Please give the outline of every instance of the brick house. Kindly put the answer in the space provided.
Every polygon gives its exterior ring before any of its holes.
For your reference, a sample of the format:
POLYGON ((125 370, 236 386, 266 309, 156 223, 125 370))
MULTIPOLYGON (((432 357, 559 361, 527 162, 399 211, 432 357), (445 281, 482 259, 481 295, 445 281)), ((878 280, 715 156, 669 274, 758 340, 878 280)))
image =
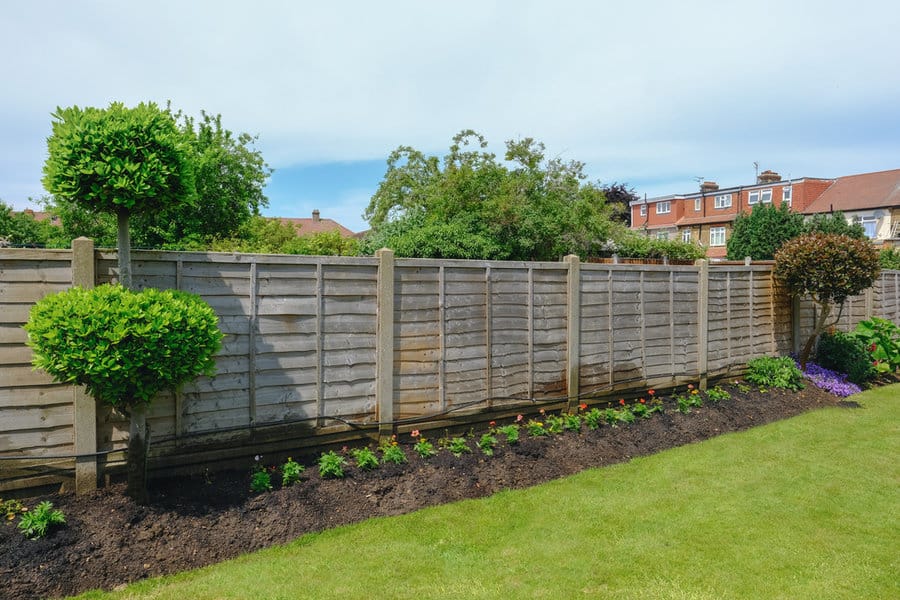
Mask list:
POLYGON ((711 258, 724 258, 734 221, 738 214, 750 212, 754 205, 771 203, 778 207, 785 202, 795 211, 805 214, 842 210, 850 220, 859 220, 874 239, 884 242, 898 236, 896 223, 900 222, 900 170, 849 176, 835 179, 807 178, 783 180, 779 174, 768 170, 760 173, 755 184, 720 189, 714 181, 702 182, 700 191, 687 194, 678 194, 638 200, 631 203, 632 228, 652 237, 697 242, 707 247, 707 255, 711 258))

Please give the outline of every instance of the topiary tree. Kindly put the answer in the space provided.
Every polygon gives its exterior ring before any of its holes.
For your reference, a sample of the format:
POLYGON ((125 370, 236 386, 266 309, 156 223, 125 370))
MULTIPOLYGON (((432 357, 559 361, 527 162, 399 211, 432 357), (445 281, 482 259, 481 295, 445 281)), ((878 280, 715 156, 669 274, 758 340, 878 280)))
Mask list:
POLYGON ((772 260, 777 250, 787 241, 803 233, 804 221, 802 215, 791 211, 788 205, 783 204, 779 207, 769 204, 757 204, 749 214, 741 214, 736 218, 731 236, 727 243, 727 259, 732 260, 742 260, 748 256, 754 260, 772 260))
POLYGON ((839 320, 846 298, 858 294, 873 284, 880 271, 878 253, 869 242, 843 235, 815 233, 801 236, 786 242, 775 255, 774 275, 793 295, 809 297, 819 309, 812 334, 805 344, 800 357, 801 366, 805 367, 818 336, 839 320), (828 322, 835 304, 840 309, 832 322, 828 322))
POLYGON ((154 395, 163 390, 175 388, 200 374, 211 374, 214 369, 213 356, 221 346, 222 334, 218 328, 218 319, 212 308, 197 296, 181 291, 147 289, 136 293, 118 285, 104 285, 90 290, 77 287, 42 299, 32 309, 25 327, 28 334, 28 344, 34 351, 33 365, 46 371, 58 382, 84 386, 89 395, 101 402, 131 414, 131 434, 129 439, 127 493, 139 503, 147 501, 146 466, 147 446, 146 425, 136 418, 137 413, 143 416, 154 395))
POLYGON ((126 287, 131 288, 129 217, 133 214, 155 214, 184 202, 192 203, 196 197, 188 145, 185 136, 179 129, 172 115, 152 103, 142 103, 134 108, 127 108, 121 103, 112 103, 107 109, 70 107, 53 113, 52 134, 47 140, 48 156, 44 166, 43 183, 48 192, 92 211, 117 214, 119 282, 126 287))

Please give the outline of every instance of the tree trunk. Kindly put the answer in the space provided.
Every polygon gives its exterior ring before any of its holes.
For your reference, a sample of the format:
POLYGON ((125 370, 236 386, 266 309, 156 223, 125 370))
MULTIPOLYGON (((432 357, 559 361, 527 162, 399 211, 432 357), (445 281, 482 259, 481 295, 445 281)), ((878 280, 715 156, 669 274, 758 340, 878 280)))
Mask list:
POLYGON ((117 232, 118 254, 119 283, 127 289, 132 289, 130 250, 129 213, 127 209, 120 209, 117 213, 117 220, 118 228, 117 232))
POLYGON ((817 303, 820 308, 820 314, 816 321, 813 333, 806 342, 799 358, 800 366, 801 370, 804 370, 809 359, 813 348, 817 339, 821 333, 823 333, 826 327, 826 323, 831 311, 831 304, 826 302, 824 303, 817 303))
POLYGON ((147 504, 149 500, 147 488, 147 458, 149 447, 150 430, 146 418, 146 413, 148 406, 142 402, 135 402, 131 412, 129 441, 127 459, 127 481, 126 494, 139 504, 147 504))

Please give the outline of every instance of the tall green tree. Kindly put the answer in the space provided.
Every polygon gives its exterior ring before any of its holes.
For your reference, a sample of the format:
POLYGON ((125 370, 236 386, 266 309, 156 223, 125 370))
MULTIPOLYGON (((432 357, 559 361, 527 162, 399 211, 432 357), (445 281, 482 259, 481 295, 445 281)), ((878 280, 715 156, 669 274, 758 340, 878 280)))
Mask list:
MULTIPOLYGON (((130 253, 131 247, 129 221, 132 215, 155 215, 182 204, 192 204, 196 198, 188 146, 172 115, 152 103, 142 103, 131 109, 120 103, 113 103, 106 109, 72 107, 58 110, 53 114, 52 135, 47 139, 48 155, 44 168, 43 182, 46 189, 57 197, 93 212, 103 212, 116 214, 119 281, 127 290, 132 286, 130 253)), ((146 417, 147 403, 137 402, 132 404, 128 456, 129 465, 143 465, 146 461, 149 439, 146 417)), ((129 468, 129 490, 138 496, 145 487, 145 471, 129 468)))
POLYGON ((803 233, 820 233, 827 234, 846 235, 855 239, 866 239, 865 229, 858 223, 849 223, 841 211, 836 211, 831 213, 818 213, 807 217, 804 222, 803 233))
POLYGON ((50 245, 50 239, 53 233, 53 225, 47 221, 38 221, 34 215, 24 211, 14 212, 11 207, 0 200, 0 245, 25 246, 31 246, 42 247, 50 245))
POLYGON ((757 204, 749 214, 743 213, 738 215, 734 223, 731 236, 727 243, 727 259, 732 260, 741 260, 748 256, 754 260, 774 260, 775 253, 785 242, 798 236, 804 231, 803 215, 792 211, 786 203, 777 208, 771 204, 757 204))
POLYGON ((612 212, 599 185, 586 181, 581 162, 546 158, 544 145, 530 138, 508 141, 503 163, 487 150, 487 141, 477 132, 465 129, 454 137, 448 153, 441 159, 402 145, 390 155, 386 174, 364 214, 373 229, 364 243, 364 251, 371 252, 382 246, 392 247, 399 256, 536 260, 555 260, 568 253, 588 255, 596 244, 605 242, 616 228, 610 218, 612 212))

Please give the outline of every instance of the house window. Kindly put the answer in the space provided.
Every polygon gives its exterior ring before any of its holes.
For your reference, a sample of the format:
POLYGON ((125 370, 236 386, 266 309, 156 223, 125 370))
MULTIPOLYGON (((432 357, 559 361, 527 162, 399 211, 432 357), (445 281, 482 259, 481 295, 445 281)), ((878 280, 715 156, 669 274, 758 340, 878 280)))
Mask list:
POLYGON ((668 240, 669 238, 669 232, 664 230, 657 232, 657 239, 660 240, 668 240))
POLYGON ((863 227, 866 236, 871 239, 875 239, 877 235, 877 219, 873 217, 864 217, 858 219, 858 223, 863 227))
POLYGON ((771 203, 772 199, 772 189, 761 190, 760 201, 764 203, 771 203))
POLYGON ((784 187, 783 190, 783 204, 788 204, 786 205, 791 206, 792 198, 792 187, 784 187))
POLYGON ((753 205, 758 203, 759 201, 759 190, 749 191, 748 204, 753 205))
POLYGON ((719 195, 715 197, 715 209, 723 209, 728 208, 732 206, 732 197, 730 193, 725 195, 719 195))
POLYGON ((645 204, 641 204, 640 207, 640 216, 642 217, 646 217, 647 215, 647 205, 645 204))
POLYGON ((694 199, 694 211, 699 213, 702 209, 702 198, 699 197, 694 199))
POLYGON ((691 230, 689 229, 684 229, 682 232, 682 242, 689 243, 693 242, 692 241, 692 237, 691 230))
POLYGON ((671 206, 670 201, 661 201, 656 204, 656 214, 667 214, 671 212, 671 206))
POLYGON ((725 246, 725 227, 711 227, 710 230, 710 246, 725 246))

